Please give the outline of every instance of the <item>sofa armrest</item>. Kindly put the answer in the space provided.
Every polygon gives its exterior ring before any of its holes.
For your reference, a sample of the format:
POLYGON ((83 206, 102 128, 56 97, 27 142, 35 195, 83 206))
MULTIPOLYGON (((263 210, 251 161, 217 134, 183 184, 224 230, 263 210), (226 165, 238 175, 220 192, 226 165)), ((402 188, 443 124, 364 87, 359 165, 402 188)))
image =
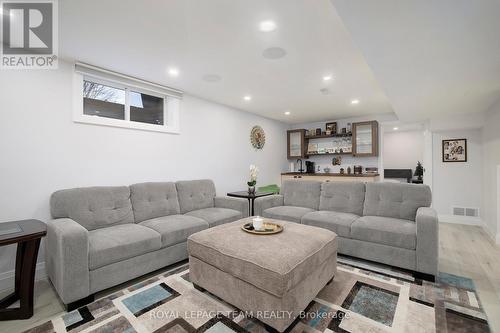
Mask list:
POLYGON ((417 238, 416 255, 416 259, 417 271, 433 275, 437 277, 438 270, 439 248, 439 229, 437 213, 434 209, 427 207, 422 207, 417 210, 416 219, 417 238))
POLYGON ((241 212, 243 218, 248 216, 248 203, 247 199, 240 198, 226 197, 215 197, 214 200, 215 207, 226 208, 236 210, 241 212))
POLYGON ((46 256, 46 261, 47 273, 55 288, 63 302, 67 304, 88 296, 90 294, 89 271, 89 253, 88 230, 73 220, 68 218, 53 219, 47 223, 46 256))
POLYGON ((256 199, 254 203, 254 207, 255 215, 263 216, 263 211, 269 208, 279 206, 283 206, 284 204, 284 199, 283 195, 270 195, 272 196, 261 197, 256 199))

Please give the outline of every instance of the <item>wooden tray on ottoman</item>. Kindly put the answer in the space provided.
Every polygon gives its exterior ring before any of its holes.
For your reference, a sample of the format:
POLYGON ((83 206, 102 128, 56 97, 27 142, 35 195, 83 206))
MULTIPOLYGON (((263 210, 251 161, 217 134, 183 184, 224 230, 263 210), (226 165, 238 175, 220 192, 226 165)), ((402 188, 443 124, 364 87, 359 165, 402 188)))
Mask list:
POLYGON ((258 230, 254 229, 252 221, 241 226, 241 229, 248 233, 260 235, 266 235, 275 234, 279 233, 283 231, 283 226, 279 224, 271 222, 264 222, 263 225, 264 229, 262 230, 258 230))

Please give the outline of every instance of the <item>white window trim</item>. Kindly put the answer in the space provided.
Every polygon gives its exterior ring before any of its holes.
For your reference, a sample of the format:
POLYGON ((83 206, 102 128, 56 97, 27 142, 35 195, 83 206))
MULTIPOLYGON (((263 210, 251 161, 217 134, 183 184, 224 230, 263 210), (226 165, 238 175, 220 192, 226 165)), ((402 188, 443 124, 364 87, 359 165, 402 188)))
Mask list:
POLYGON ((125 128, 167 133, 176 134, 180 134, 179 114, 182 95, 180 91, 149 82, 106 70, 93 66, 80 63, 76 63, 73 81, 74 97, 73 114, 73 122, 78 123, 125 128), (126 90, 131 90, 135 92, 142 93, 161 98, 164 100, 164 125, 153 124, 130 121, 130 112, 128 103, 126 103, 125 112, 125 120, 101 117, 97 116, 85 115, 83 108, 83 84, 84 80, 91 80, 91 81, 126 90))

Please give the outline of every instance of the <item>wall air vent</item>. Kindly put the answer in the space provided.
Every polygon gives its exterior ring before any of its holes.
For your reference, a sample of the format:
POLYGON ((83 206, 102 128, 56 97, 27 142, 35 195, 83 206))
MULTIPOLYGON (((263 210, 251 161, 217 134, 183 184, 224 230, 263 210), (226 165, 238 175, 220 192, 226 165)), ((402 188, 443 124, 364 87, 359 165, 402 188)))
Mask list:
POLYGON ((477 208, 463 207, 454 206, 452 209, 453 215, 458 216, 477 217, 479 217, 479 209, 477 208))
POLYGON ((465 216, 465 208, 461 207, 453 207, 453 215, 458 216, 465 216))
POLYGON ((465 216, 474 217, 478 217, 479 215, 479 209, 477 208, 466 208, 465 211, 465 216))

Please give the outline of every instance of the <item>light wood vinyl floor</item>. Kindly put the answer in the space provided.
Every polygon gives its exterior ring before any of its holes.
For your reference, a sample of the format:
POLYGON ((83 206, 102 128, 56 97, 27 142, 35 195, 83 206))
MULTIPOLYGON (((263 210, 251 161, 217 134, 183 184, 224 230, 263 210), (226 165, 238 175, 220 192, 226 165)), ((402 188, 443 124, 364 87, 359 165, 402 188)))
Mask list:
MULTIPOLYGON (((492 332, 500 332, 500 247, 495 246, 481 228, 473 226, 440 223, 440 271, 472 278, 476 286, 480 299, 488 317, 492 332)), ((12 333, 21 332, 29 328, 40 324, 64 312, 63 307, 47 279, 36 282, 35 291, 35 313, 33 317, 27 320, 23 320, 0 322, 0 332, 7 332, 12 333)), ((96 295, 100 297, 138 281, 136 280, 96 295)))

